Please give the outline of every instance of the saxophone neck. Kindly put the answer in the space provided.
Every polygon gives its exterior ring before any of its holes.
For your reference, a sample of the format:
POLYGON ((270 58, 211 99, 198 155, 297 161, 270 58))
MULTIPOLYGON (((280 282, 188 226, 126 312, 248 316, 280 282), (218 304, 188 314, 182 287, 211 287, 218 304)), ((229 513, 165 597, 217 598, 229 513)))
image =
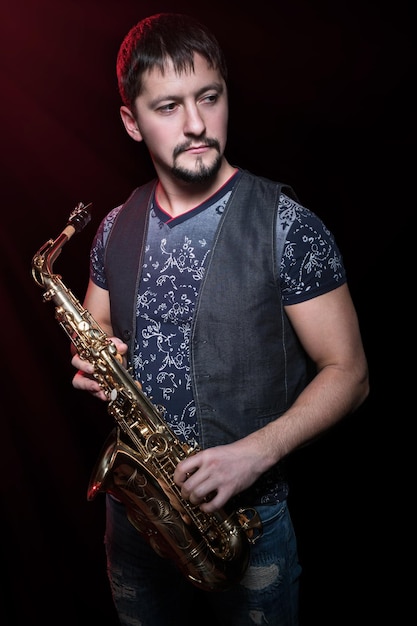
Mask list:
POLYGON ((45 277, 51 277, 53 274, 53 264, 61 252, 63 247, 76 232, 80 232, 88 223, 91 219, 91 214, 89 210, 91 203, 85 206, 81 201, 71 213, 64 229, 55 240, 48 240, 38 251, 32 259, 32 274, 35 281, 39 286, 43 287, 45 282, 45 277))

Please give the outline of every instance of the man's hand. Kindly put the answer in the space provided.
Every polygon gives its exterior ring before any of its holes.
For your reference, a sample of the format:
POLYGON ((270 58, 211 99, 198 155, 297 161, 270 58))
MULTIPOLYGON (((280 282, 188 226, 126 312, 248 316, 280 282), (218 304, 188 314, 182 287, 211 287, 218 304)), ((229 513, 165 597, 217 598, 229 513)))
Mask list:
POLYGON ((230 498, 252 485, 265 469, 262 466, 256 438, 247 437, 233 443, 209 448, 201 451, 180 462, 177 466, 174 475, 174 482, 181 487, 181 496, 194 505, 200 505, 201 510, 208 513, 213 512, 223 507, 230 498))
MULTIPOLYGON (((108 400, 104 392, 101 388, 98 381, 94 377, 94 366, 89 362, 80 358, 78 354, 76 354, 72 357, 71 364, 78 370, 72 381, 73 387, 77 389, 87 391, 91 394, 99 399, 104 401, 108 400)), ((115 344, 118 353, 122 356, 125 354, 128 348, 126 344, 116 337, 110 337, 110 340, 115 344)))

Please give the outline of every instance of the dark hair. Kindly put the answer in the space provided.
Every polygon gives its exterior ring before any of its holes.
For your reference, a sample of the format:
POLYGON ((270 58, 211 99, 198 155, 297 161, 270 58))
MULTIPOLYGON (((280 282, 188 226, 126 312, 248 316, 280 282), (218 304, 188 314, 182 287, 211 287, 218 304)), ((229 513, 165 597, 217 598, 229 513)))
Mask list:
POLYGON ((206 59, 210 67, 218 69, 226 82, 227 78, 227 68, 225 58, 218 42, 214 35, 202 24, 190 16, 176 13, 159 13, 143 19, 136 24, 128 33, 121 44, 117 58, 117 76, 120 95, 124 104, 133 110, 134 103, 142 88, 142 74, 156 66, 163 75, 167 60, 171 59, 175 69, 179 73, 194 68, 194 54, 198 53, 206 59))

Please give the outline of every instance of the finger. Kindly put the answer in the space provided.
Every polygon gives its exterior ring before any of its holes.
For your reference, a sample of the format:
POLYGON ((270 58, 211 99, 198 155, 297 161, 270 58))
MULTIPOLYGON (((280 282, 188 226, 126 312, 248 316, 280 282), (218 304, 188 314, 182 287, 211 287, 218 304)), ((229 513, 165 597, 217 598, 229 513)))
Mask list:
POLYGON ((74 388, 87 391, 91 393, 96 394, 102 392, 102 390, 98 382, 94 379, 84 373, 83 371, 79 370, 73 378, 73 381, 72 381, 74 388))
POLYGON ((217 494, 217 484, 214 478, 209 476, 204 476, 200 470, 199 472, 187 479, 183 485, 181 491, 182 496, 193 504, 200 504, 212 500, 217 494))
POLYGON ((194 459, 185 459, 187 460, 180 461, 177 466, 175 470, 173 478, 175 483, 179 486, 181 486, 198 470, 199 466, 194 463, 194 459))
POLYGON ((71 360, 71 364, 78 370, 85 373, 86 374, 90 375, 94 374, 95 369, 93 364, 87 361, 80 358, 78 354, 77 354, 73 356, 71 360))
POLYGON ((203 512, 208 513, 212 513, 222 508, 226 503, 227 499, 226 499, 219 494, 217 492, 209 501, 205 500, 200 504, 200 508, 203 512))
POLYGON ((127 351, 128 347, 126 343, 123 342, 123 341, 116 337, 110 337, 110 340, 113 342, 117 349, 117 351, 120 355, 124 355, 127 351))

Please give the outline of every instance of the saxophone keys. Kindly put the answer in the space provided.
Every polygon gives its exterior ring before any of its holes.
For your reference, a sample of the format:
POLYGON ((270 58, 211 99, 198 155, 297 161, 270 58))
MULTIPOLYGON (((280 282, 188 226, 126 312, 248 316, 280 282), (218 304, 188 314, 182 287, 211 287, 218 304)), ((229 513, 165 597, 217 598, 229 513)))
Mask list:
POLYGON ((167 453, 168 447, 168 443, 167 439, 164 434, 156 432, 150 435, 146 441, 146 448, 149 453, 157 458, 162 456, 167 453))
POLYGON ((255 508, 250 507, 248 508, 239 508, 237 511, 238 519, 243 531, 246 533, 249 543, 254 544, 262 535, 262 522, 258 513, 255 508))

